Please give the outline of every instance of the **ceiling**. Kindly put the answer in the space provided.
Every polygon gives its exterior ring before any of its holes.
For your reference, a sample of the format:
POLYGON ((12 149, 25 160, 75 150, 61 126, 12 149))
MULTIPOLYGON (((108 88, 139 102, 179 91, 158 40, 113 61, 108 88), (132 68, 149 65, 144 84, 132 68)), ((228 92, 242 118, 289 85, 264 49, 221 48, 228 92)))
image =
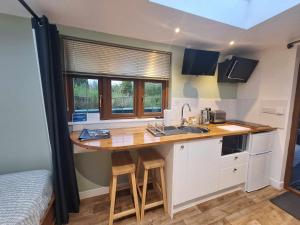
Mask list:
MULTIPOLYGON (((253 49, 267 48, 276 45, 284 46, 290 41, 300 38, 300 4, 248 30, 246 30, 183 12, 178 10, 163 6, 144 0, 89 0, 85 1, 79 0, 25 0, 38 15, 46 15, 52 23, 54 23, 108 33, 118 35, 152 41, 188 47, 211 50, 216 50, 231 53, 254 50, 253 49), (237 43, 230 47, 228 43, 233 40, 237 43), (180 27, 180 32, 176 34, 173 29, 180 27)), ((29 17, 27 11, 15 0, 0 0, 0 13, 29 17)))
POLYGON ((192 14, 234 26, 240 28, 245 29, 249 29, 291 8, 299 4, 300 0, 290 0, 286 1, 278 0, 232 0, 228 1, 212 0, 192 0, 186 1, 178 0, 180 1, 172 0, 149 0, 152 2, 165 6, 183 11, 192 14))

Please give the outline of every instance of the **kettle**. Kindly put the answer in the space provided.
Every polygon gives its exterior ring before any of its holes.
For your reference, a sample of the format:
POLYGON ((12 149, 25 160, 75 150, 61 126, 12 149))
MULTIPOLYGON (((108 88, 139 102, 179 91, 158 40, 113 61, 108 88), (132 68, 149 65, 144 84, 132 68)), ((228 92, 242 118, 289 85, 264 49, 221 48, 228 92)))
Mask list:
POLYGON ((211 108, 206 108, 203 110, 201 110, 200 119, 200 124, 209 124, 210 120, 210 116, 211 108))

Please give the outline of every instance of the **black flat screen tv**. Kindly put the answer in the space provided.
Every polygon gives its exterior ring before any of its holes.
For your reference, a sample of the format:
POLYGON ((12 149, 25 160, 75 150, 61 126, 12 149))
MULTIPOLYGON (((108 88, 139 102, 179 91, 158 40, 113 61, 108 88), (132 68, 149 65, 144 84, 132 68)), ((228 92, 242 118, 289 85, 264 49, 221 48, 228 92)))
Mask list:
POLYGON ((186 48, 184 54, 182 73, 184 75, 214 75, 218 61, 219 56, 220 52, 192 49, 186 48))

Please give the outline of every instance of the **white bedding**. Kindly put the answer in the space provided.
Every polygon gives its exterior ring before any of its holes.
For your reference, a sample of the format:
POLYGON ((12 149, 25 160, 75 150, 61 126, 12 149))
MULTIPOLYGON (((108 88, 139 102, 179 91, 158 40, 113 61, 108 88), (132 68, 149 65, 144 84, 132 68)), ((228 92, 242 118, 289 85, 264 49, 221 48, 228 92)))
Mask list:
POLYGON ((35 170, 31 171, 0 175, 0 225, 38 225, 44 214, 46 210, 51 199, 52 193, 52 182, 51 173, 46 170, 35 170))

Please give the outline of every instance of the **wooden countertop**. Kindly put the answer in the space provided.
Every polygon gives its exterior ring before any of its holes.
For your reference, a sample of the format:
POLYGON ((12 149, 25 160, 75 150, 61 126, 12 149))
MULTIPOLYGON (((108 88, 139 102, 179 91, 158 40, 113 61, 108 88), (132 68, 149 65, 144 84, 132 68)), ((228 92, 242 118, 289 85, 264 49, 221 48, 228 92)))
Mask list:
MULTIPOLYGON (((128 128, 110 129, 111 133, 111 138, 107 139, 94 140, 86 141, 79 141, 78 138, 80 132, 73 132, 70 134, 70 138, 73 144, 82 147, 75 150, 74 154, 80 153, 100 151, 108 151, 127 150, 138 149, 153 146, 190 140, 199 139, 218 137, 245 134, 272 131, 276 129, 269 126, 262 125, 253 127, 249 125, 243 124, 242 126, 250 128, 250 130, 244 131, 229 131, 222 129, 218 128, 220 125, 210 125, 206 126, 210 129, 210 132, 203 134, 195 134, 190 133, 186 134, 180 134, 176 135, 159 137, 155 137, 145 129, 147 127, 128 128)), ((241 124, 230 122, 232 123, 226 123, 226 125, 232 124, 237 125, 241 124)))

